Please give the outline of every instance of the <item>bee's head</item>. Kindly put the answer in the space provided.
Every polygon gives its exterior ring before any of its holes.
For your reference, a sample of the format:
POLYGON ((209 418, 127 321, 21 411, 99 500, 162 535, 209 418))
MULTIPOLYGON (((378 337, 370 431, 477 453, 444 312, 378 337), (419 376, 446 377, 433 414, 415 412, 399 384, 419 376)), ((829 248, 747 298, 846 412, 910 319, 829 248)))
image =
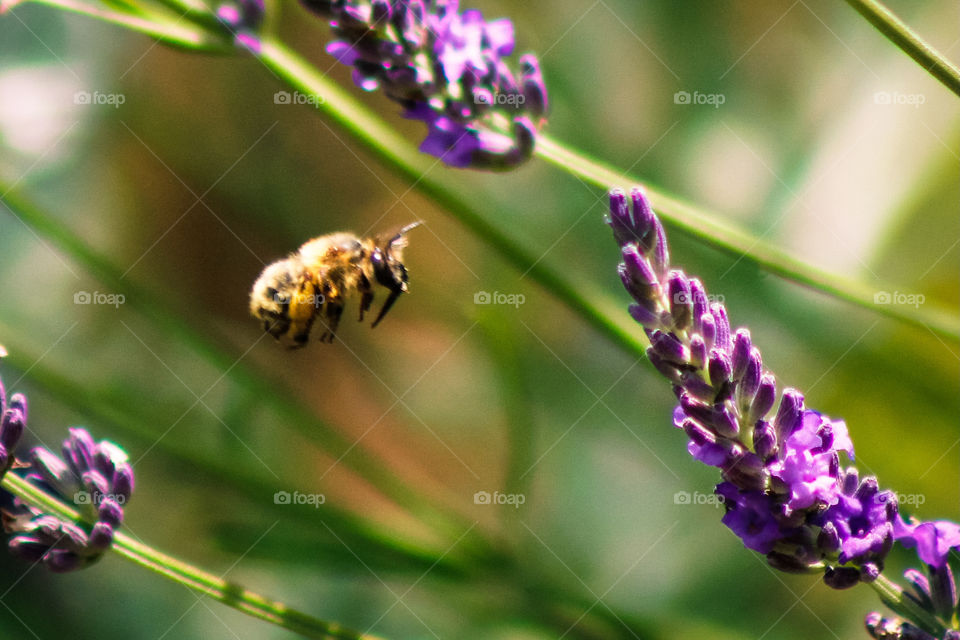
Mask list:
POLYGON ((405 234, 422 223, 418 221, 401 228, 395 235, 377 238, 371 257, 374 275, 378 283, 394 292, 407 292, 408 273, 402 262, 402 253, 407 244, 407 239, 405 234))
POLYGON ((250 310, 253 316, 261 320, 265 331, 278 338, 287 332, 291 325, 290 306, 297 292, 299 284, 299 275, 303 269, 295 257, 277 261, 267 266, 253 286, 250 298, 250 310))

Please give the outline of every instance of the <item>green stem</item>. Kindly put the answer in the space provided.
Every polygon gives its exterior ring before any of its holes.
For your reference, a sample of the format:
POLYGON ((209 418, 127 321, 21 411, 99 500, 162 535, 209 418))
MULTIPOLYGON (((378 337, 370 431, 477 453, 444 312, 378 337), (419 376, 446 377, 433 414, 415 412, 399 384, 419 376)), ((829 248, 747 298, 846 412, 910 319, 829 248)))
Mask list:
MULTIPOLYGON (((208 596, 253 617, 275 624, 305 637, 323 640, 375 640, 374 636, 366 635, 313 617, 241 587, 134 540, 121 532, 116 532, 112 548, 118 555, 185 586, 203 596, 208 596)), ((74 510, 13 473, 7 473, 0 486, 29 504, 47 513, 75 523, 82 521, 80 515, 74 510)))
MULTIPOLYGON (((762 243, 746 232, 732 227, 728 222, 720 223, 713 217, 655 187, 645 184, 646 191, 659 216, 679 230, 786 279, 861 307, 893 317, 919 327, 927 327, 944 337, 960 341, 960 324, 955 313, 939 308, 912 309, 895 305, 878 306, 873 298, 878 291, 893 291, 897 287, 886 284, 867 285, 823 270, 799 260, 772 246, 762 243)), ((559 143, 548 136, 540 135, 535 153, 552 164, 592 184, 605 189, 615 186, 624 186, 642 183, 638 177, 630 176, 559 143)))
POLYGON ((945 630, 944 625, 930 613, 926 611, 911 599, 905 596, 902 589, 895 583, 889 580, 881 574, 877 579, 869 583, 879 596, 882 602, 898 615, 939 638, 945 630))
MULTIPOLYGON (((230 51, 228 44, 216 34, 211 35, 210 31, 189 24, 181 26, 178 16, 169 17, 156 13, 144 12, 142 16, 115 11, 78 0, 27 0, 33 3, 46 5, 128 28, 158 39, 167 44, 194 50, 230 51)), ((26 0, 0 0, 0 14, 10 10, 26 0)))
POLYGON ((925 41, 885 6, 877 0, 845 0, 851 6, 886 37, 908 55, 935 78, 960 97, 960 69, 938 51, 925 41))

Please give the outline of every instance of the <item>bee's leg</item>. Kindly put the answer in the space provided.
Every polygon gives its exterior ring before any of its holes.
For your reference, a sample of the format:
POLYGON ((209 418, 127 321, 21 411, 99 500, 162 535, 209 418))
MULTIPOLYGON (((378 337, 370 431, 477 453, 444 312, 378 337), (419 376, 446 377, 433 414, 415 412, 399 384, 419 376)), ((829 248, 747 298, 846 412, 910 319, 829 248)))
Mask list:
POLYGON ((361 293, 360 308, 358 321, 363 322, 364 313, 369 310, 372 304, 374 297, 371 284, 365 275, 361 273, 360 280, 358 284, 358 289, 361 293))
POLYGON ((391 290, 389 295, 386 300, 377 317, 372 324, 371 328, 376 327, 393 305, 397 299, 403 292, 403 290, 399 288, 391 290))
POLYGON ((344 310, 344 306, 342 302, 338 300, 329 300, 326 304, 326 309, 325 311, 327 331, 324 335, 327 339, 328 344, 334 341, 336 331, 341 317, 344 310))

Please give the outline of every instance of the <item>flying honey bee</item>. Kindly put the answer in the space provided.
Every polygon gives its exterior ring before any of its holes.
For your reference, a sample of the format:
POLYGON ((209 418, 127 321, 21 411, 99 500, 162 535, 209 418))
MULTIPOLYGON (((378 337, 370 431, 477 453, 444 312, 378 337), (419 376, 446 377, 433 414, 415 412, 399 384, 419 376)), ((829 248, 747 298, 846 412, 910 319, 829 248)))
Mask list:
POLYGON ((389 294, 371 326, 376 327, 402 293, 407 291, 408 273, 402 262, 402 252, 407 243, 406 233, 422 223, 418 221, 407 225, 394 233, 362 238, 350 233, 334 233, 309 240, 294 253, 267 266, 253 286, 250 298, 250 310, 253 316, 261 320, 265 331, 292 348, 300 348, 307 344, 314 322, 319 318, 324 327, 319 341, 332 343, 345 305, 345 299, 355 292, 360 294, 359 322, 374 300, 374 283, 384 287, 389 294))

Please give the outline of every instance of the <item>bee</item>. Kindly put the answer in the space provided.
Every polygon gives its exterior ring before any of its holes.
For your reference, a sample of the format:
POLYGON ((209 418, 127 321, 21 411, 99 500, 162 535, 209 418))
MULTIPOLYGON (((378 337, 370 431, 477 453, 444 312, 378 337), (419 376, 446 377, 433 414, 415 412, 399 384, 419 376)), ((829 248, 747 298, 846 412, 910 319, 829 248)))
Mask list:
POLYGON ((406 234, 422 223, 418 221, 404 226, 398 232, 363 238, 344 232, 330 234, 309 240, 294 253, 267 266, 254 284, 250 296, 250 310, 253 316, 262 321, 264 330, 291 348, 299 348, 307 345, 313 324, 319 319, 324 328, 319 341, 332 343, 345 305, 345 299, 355 293, 360 293, 359 321, 363 321, 364 313, 370 309, 374 299, 374 284, 387 289, 387 298, 371 326, 376 327, 401 295, 408 290, 408 273, 402 261, 402 253, 407 244, 406 234))

